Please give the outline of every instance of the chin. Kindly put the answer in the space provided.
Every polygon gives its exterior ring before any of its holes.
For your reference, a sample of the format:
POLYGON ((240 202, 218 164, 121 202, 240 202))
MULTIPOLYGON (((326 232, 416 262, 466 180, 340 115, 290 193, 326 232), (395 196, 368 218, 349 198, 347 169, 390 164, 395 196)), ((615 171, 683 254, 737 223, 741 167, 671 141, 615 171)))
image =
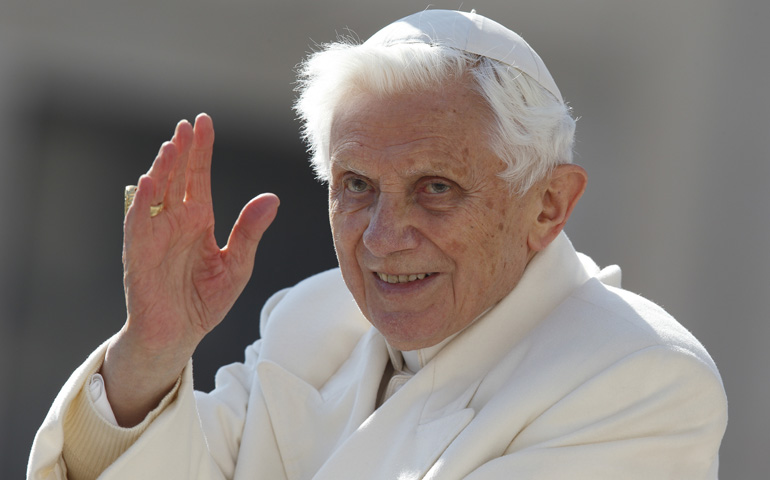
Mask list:
POLYGON ((380 314, 369 318, 372 324, 386 339, 391 346, 403 351, 415 350, 432 346, 439 343, 451 334, 445 331, 444 325, 437 325, 429 321, 425 321, 426 315, 415 314, 409 315, 380 314), (409 319, 414 315, 418 319, 409 319))

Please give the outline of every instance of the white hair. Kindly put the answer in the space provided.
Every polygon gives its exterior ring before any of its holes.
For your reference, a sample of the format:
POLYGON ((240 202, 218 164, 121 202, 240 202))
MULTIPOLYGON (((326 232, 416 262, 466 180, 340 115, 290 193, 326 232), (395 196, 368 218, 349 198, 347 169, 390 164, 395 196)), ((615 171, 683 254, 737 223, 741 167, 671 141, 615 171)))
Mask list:
POLYGON ((318 178, 327 182, 330 177, 330 137, 333 118, 337 108, 350 93, 362 90, 382 96, 433 89, 448 81, 471 76, 476 89, 489 106, 493 120, 489 133, 490 148, 508 167, 499 175, 509 182, 516 193, 522 195, 539 180, 547 176, 556 165, 572 162, 575 122, 568 107, 530 77, 513 67, 488 58, 448 47, 418 43, 407 43, 388 46, 360 44, 346 41, 324 45, 320 51, 311 54, 299 67, 298 98, 294 107, 302 123, 302 134, 311 155, 311 163, 318 178))

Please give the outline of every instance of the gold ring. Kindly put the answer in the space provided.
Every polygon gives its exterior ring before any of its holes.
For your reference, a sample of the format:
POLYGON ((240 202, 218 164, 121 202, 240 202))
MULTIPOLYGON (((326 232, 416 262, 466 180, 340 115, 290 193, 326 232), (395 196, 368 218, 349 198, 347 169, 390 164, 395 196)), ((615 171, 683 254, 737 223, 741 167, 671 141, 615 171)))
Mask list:
MULTIPOLYGON (((129 185, 125 187, 124 196, 124 217, 127 213, 129 208, 133 202, 136 192, 137 186, 133 185, 129 185)), ((163 204, 162 203, 158 205, 154 205, 150 207, 150 216, 153 217, 157 215, 161 212, 163 208, 163 204)))

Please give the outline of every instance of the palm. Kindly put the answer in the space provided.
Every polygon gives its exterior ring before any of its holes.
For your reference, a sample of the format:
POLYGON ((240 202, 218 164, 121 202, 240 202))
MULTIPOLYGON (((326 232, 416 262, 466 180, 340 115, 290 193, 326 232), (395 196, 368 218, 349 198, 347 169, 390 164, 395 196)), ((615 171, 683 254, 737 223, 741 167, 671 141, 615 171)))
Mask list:
POLYGON ((278 199, 272 194, 261 195, 251 200, 243 209, 231 232, 227 246, 220 250, 214 236, 214 223, 210 187, 210 169, 214 135, 211 118, 201 114, 196 120, 194 129, 188 122, 179 122, 172 141, 164 144, 148 173, 140 178, 134 201, 126 216, 124 227, 124 275, 128 316, 125 327, 110 341, 101 370, 112 409, 121 426, 137 425, 171 388, 201 339, 224 318, 250 276, 258 241, 277 213, 278 199), (163 203, 163 210, 152 218, 149 207, 163 203))
POLYGON ((172 346, 186 351, 194 348, 203 336, 223 319, 249 278, 256 244, 274 216, 277 203, 273 197, 265 196, 253 200, 244 208, 226 247, 220 250, 214 236, 214 220, 210 190, 210 169, 213 129, 209 117, 198 117, 194 130, 186 123, 180 123, 172 141, 164 145, 150 171, 140 181, 135 202, 126 219, 124 260, 129 329, 149 351, 163 351, 172 346), (160 215, 150 218, 148 206, 163 202, 164 208, 160 215))

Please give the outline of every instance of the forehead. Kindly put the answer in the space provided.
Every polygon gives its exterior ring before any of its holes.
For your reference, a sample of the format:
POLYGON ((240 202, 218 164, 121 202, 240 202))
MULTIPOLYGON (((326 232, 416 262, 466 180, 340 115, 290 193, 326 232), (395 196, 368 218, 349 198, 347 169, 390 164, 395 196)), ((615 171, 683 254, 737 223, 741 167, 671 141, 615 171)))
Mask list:
POLYGON ((503 164, 488 148, 488 129, 491 117, 488 107, 478 94, 458 82, 433 91, 380 96, 365 92, 357 92, 351 95, 338 108, 333 120, 330 140, 330 154, 333 170, 345 169, 367 174, 368 170, 386 167, 398 170, 402 175, 417 174, 466 173, 470 170, 492 170, 495 174, 502 170, 503 164))

